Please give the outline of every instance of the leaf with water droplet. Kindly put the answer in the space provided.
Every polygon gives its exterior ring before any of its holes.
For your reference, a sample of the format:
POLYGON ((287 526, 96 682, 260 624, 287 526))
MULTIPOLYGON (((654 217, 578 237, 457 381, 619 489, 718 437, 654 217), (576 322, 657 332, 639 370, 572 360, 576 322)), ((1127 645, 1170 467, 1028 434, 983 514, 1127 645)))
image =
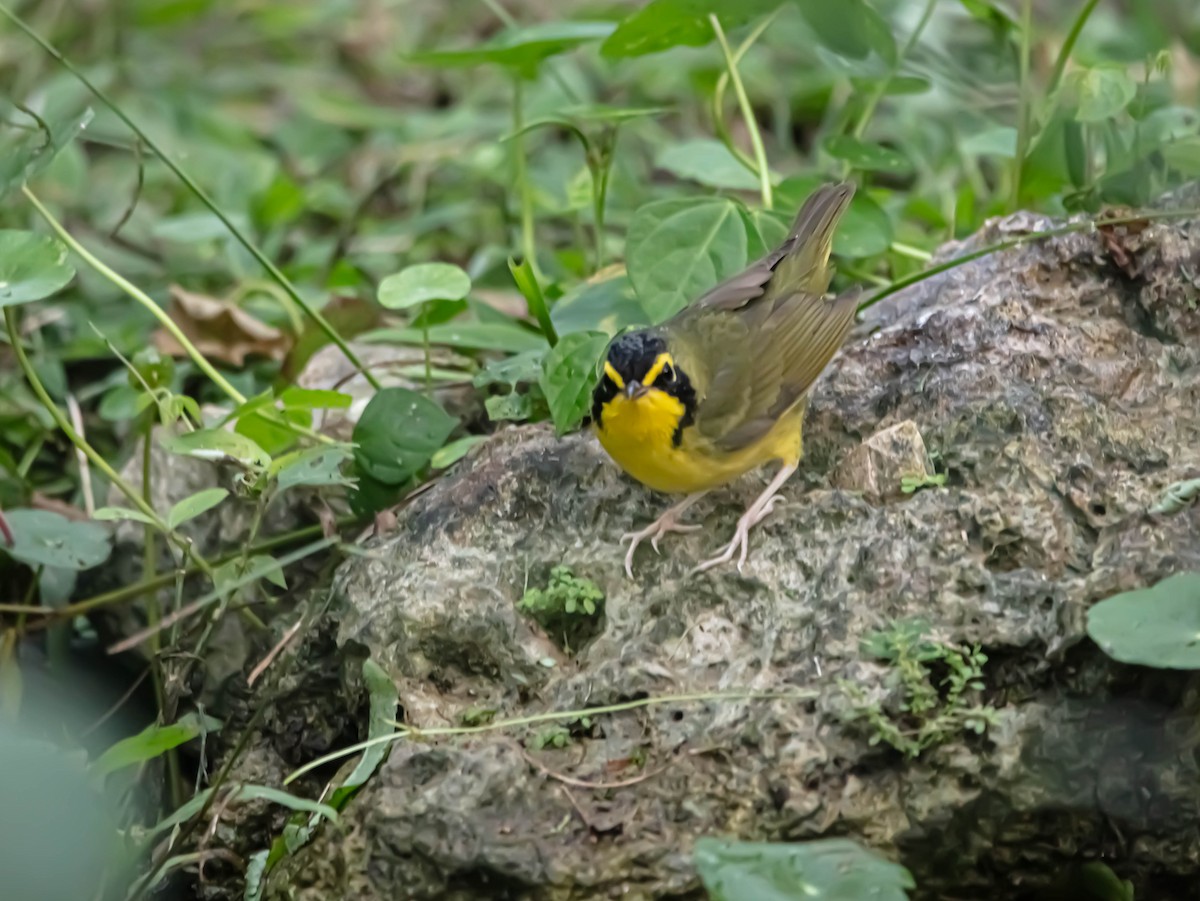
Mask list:
POLYGON ((59 514, 51 511, 30 509, 19 509, 4 512, 14 537, 14 544, 8 547, 0 540, 0 551, 32 567, 47 566, 73 570, 87 569, 103 563, 111 554, 111 536, 106 528, 93 522, 74 522, 59 514))
POLYGON ((1200 669, 1200 572, 1185 572, 1173 575, 1148 588, 1120 593, 1097 603, 1088 611, 1087 633, 1107 655, 1121 662, 1167 669, 1200 669))
MULTIPOLYGON (((87 125, 93 117, 93 111, 89 108, 80 113, 72 115, 44 117, 41 123, 28 116, 30 123, 36 126, 24 132, 14 141, 0 143, 0 199, 30 180, 47 166, 87 125)), ((21 116, 29 115, 22 112, 21 116)))
POLYGON ((795 901, 800 898, 811 898, 823 901, 862 901, 869 898, 879 901, 907 901, 906 890, 916 886, 907 870, 846 839, 827 839, 794 844, 741 842, 706 837, 698 840, 695 849, 695 865, 713 901, 795 901))
POLYGON ((0 308, 41 300, 58 292, 74 278, 75 271, 67 259, 67 248, 55 238, 28 231, 16 230, 0 230, 0 308))

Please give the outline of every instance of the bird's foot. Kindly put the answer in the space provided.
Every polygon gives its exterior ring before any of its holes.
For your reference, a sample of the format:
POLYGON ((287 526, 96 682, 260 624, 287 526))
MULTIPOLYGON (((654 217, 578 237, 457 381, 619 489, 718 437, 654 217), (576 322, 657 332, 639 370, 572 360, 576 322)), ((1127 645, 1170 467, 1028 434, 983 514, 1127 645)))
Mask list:
POLYGON ((742 571, 748 555, 748 539, 750 530, 770 514, 780 499, 780 495, 773 495, 751 506, 739 519, 733 539, 720 553, 695 567, 691 573, 700 573, 721 565, 731 562, 736 554, 738 559, 737 565, 738 571, 742 571))
POLYGON ((679 517, 685 508, 678 505, 667 510, 654 522, 642 530, 626 533, 621 536, 621 542, 630 541, 624 561, 625 572, 629 578, 633 579, 632 566, 635 551, 639 544, 648 538, 655 553, 660 553, 658 542, 665 535, 671 533, 688 533, 701 529, 700 525, 680 524, 679 517))

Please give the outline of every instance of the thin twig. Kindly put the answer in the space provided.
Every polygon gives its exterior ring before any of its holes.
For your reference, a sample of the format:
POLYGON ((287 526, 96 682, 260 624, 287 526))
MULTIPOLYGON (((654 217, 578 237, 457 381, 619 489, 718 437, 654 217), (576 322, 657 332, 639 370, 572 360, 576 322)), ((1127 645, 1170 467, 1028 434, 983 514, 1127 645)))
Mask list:
POLYGON ((545 775, 567 785, 590 790, 602 790, 628 787, 645 781, 664 772, 669 769, 670 763, 651 771, 645 772, 629 779, 612 782, 590 782, 574 778, 550 769, 535 759, 524 749, 517 746, 518 751, 527 762, 545 775))
POLYGON ((298 632, 304 621, 302 616, 296 623, 287 630, 283 636, 260 663, 256 665, 247 678, 248 687, 253 685, 298 632))
MULTIPOLYGON (((80 476, 80 485, 83 497, 85 511, 89 520, 94 516, 95 508, 94 494, 90 474, 90 467, 86 454, 76 445, 74 449, 80 476)), ((66 403, 73 426, 82 438, 86 441, 86 434, 81 409, 76 399, 72 393, 68 393, 66 397, 66 403)))

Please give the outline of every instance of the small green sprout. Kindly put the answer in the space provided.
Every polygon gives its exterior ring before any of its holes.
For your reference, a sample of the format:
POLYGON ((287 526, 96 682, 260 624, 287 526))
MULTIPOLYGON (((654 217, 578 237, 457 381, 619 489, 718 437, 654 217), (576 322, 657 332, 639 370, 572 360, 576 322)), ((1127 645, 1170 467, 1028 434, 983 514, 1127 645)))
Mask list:
POLYGON ((944 473, 908 475, 901 477, 901 491, 906 494, 911 494, 923 488, 932 487, 944 487, 948 476, 944 473))

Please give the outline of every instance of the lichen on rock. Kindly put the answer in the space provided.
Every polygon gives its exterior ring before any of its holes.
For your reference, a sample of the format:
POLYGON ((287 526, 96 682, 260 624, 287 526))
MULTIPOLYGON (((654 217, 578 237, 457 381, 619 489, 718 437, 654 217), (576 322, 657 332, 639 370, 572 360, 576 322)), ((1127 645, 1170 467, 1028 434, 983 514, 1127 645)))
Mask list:
MULTIPOLYGON (((638 551, 633 582, 623 576, 620 533, 659 514, 666 502, 622 476, 589 435, 558 440, 546 426, 504 429, 401 513, 398 529, 340 567, 333 614, 339 645, 369 654, 396 679, 407 723, 419 728, 459 724, 469 711, 487 707, 501 718, 611 704, 648 696, 717 692, 804 692, 812 700, 744 698, 661 705, 571 723, 566 749, 529 751, 530 728, 403 742, 344 813, 345 830, 330 829, 279 869, 275 883, 299 899, 702 898, 689 850, 702 834, 791 841, 830 835, 855 837, 907 865, 922 897, 1015 897, 1052 883, 1064 866, 1090 857, 1116 857, 1141 898, 1169 897, 1190 884, 1200 843, 1200 794, 1195 785, 1196 686, 1184 675, 1148 673, 1112 663, 1084 639, 1084 612, 1098 599, 1200 564, 1200 509, 1161 518, 1148 513, 1167 485, 1200 474, 1200 315, 1184 272, 1200 272, 1200 221, 1150 225, 1114 239, 1086 232, 1040 241, 961 266, 879 304, 816 385, 806 424, 807 457, 774 513, 752 533, 749 563, 692 576, 690 569, 727 539, 743 503, 761 488, 763 473, 715 493, 692 510, 703 530, 638 551), (888 664, 863 652, 863 639, 915 616, 947 646, 980 646, 987 656, 980 696, 997 714, 982 736, 964 729, 911 759, 868 740, 845 715, 847 680, 887 702, 888 664), (569 655, 516 608, 526 590, 561 565, 598 585, 605 598, 603 630, 569 655), (913 455, 934 454, 945 484, 907 493, 898 490, 906 455, 890 453, 898 434, 913 455)), ((950 255, 1048 224, 1024 214, 999 221, 950 255)))

